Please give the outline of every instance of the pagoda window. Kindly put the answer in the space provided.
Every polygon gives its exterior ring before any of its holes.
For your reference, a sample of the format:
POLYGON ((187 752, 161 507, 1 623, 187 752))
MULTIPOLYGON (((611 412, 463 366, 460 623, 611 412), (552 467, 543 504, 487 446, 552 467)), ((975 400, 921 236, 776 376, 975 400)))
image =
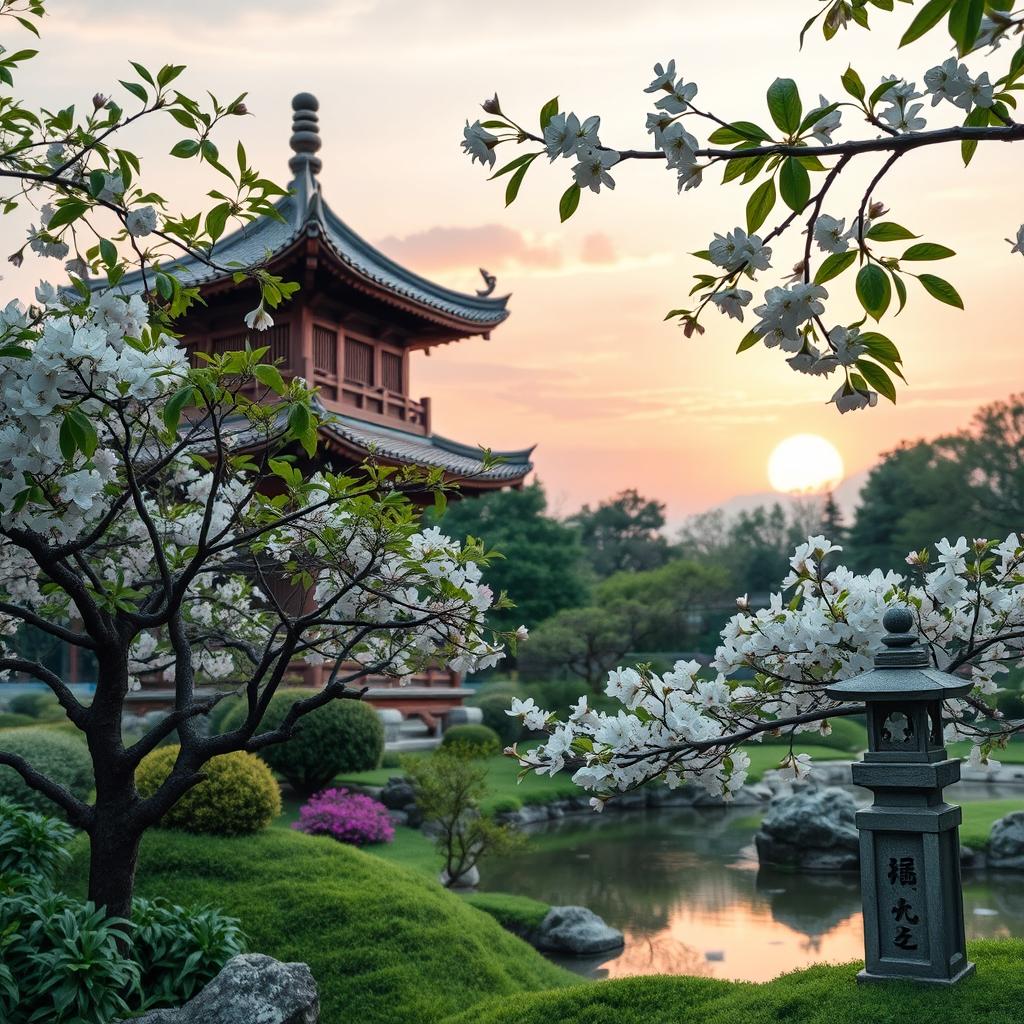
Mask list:
POLYGON ((210 344, 210 354, 221 355, 231 352, 244 350, 247 339, 253 348, 270 347, 264 359, 269 362, 275 362, 284 367, 289 367, 290 345, 290 328, 288 322, 274 326, 263 332, 257 333, 243 331, 212 337, 210 344))
POLYGON ((374 365, 374 346, 346 336, 345 341, 345 358, 344 375, 346 380, 355 383, 371 386, 375 384, 374 365))
POLYGON ((386 390, 399 394, 404 394, 403 377, 403 360, 401 355, 386 351, 382 351, 381 358, 381 364, 382 384, 386 390))
POLYGON ((337 376, 338 368, 338 337, 337 332, 315 324, 313 330, 313 343, 314 369, 330 376, 337 376))

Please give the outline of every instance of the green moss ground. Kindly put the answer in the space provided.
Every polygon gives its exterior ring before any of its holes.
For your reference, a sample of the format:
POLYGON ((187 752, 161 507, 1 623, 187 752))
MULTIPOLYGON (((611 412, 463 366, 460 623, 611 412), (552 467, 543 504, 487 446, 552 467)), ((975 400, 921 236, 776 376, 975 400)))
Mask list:
POLYGON ((977 976, 951 989, 933 989, 901 983, 865 986, 856 984, 855 977, 860 965, 817 966, 761 984, 730 982, 699 978, 654 976, 578 985, 562 990, 497 998, 449 1018, 444 1024, 682 1024, 896 1024, 929 1024, 949 1021, 958 1024, 1019 1024, 1024 996, 1024 942, 1017 940, 973 942, 969 953, 978 966, 977 976))
MULTIPOLYGON (((140 856, 137 890, 140 895, 165 897, 181 904, 209 903, 241 919, 252 949, 283 960, 308 962, 320 988, 323 1024, 431 1024, 486 999, 572 984, 574 976, 556 967, 489 917, 422 875, 327 839, 274 828, 254 836, 231 838, 202 837, 154 829, 145 837, 140 856)), ((84 843, 79 842, 69 889, 83 891, 86 860, 84 843)))

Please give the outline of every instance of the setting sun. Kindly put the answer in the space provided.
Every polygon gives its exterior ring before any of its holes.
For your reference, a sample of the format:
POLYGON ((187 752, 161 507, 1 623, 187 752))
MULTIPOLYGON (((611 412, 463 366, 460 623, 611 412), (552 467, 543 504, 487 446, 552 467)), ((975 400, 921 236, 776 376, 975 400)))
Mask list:
POLYGON ((832 489, 840 483, 844 475, 844 465, 841 455, 833 444, 821 436, 810 434, 799 434, 785 439, 776 446, 769 458, 767 468, 768 477, 772 487, 779 492, 791 494, 810 494, 821 493, 832 489))

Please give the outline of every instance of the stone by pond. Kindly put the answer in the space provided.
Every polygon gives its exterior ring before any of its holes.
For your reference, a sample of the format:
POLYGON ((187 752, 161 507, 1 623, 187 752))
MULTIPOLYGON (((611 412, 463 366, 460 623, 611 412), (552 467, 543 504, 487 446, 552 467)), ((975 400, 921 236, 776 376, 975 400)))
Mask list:
MULTIPOLYGON (((660 973, 684 974, 759 981, 814 963, 856 960, 864 954, 857 873, 786 872, 759 868, 754 843, 760 810, 668 807, 597 815, 572 815, 531 826, 531 852, 488 863, 482 877, 483 889, 519 893, 554 904, 586 906, 625 936, 625 947, 617 953, 597 955, 588 960, 554 958, 587 977, 608 977, 660 973)), ((1024 873, 966 873, 963 880, 968 938, 1024 936, 1024 873)))

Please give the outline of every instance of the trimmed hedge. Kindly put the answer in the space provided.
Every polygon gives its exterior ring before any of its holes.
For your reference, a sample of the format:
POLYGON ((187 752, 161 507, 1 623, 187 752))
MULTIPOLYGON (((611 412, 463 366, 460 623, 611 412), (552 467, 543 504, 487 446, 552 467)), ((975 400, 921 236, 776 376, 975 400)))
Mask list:
MULTIPOLYGON (((42 725, 34 725, 0 730, 0 750, 20 755, 39 771, 65 787, 75 796, 83 800, 88 799, 94 787, 92 763, 88 749, 83 739, 42 725)), ((7 766, 0 766, 0 797, 8 797, 28 808, 49 814, 61 814, 55 804, 38 792, 29 788, 15 770, 7 766)))
POLYGON ((441 746, 447 748, 455 748, 470 757, 492 757, 502 750, 500 738, 494 730, 483 724, 460 724, 449 727, 443 735, 441 746))
MULTIPOLYGON (((262 749, 259 756, 301 795, 310 796, 330 784, 338 774, 364 771, 376 768, 380 761, 384 745, 384 728, 377 713, 370 705, 350 699, 336 699, 302 718, 297 724, 291 740, 262 749)), ((312 696, 312 689, 282 689, 272 698, 257 734, 270 731, 278 726, 296 700, 312 696)), ((228 732, 242 724, 247 712, 247 703, 239 700, 222 720, 220 732, 228 732)))
POLYGON ((37 720, 33 717, 25 714, 13 712, 0 712, 0 729, 24 727, 37 724, 37 720))
POLYGON ((523 937, 538 928, 551 908, 549 904, 526 896, 500 892, 476 892, 463 897, 465 902, 495 918, 504 928, 523 937))
MULTIPOLYGON (((254 755, 241 750, 212 758, 202 769, 206 778, 186 793, 167 813, 161 822, 164 826, 198 834, 233 836, 250 834, 267 828, 281 812, 280 787, 267 766, 254 755)), ((136 784, 141 797, 150 797, 168 777, 178 756, 180 746, 162 746, 145 757, 136 772, 136 784)))
POLYGON ((17 694, 9 700, 9 710, 17 714, 26 715, 35 719, 53 720, 55 718, 63 717, 65 713, 54 694, 48 691, 34 691, 17 694))

